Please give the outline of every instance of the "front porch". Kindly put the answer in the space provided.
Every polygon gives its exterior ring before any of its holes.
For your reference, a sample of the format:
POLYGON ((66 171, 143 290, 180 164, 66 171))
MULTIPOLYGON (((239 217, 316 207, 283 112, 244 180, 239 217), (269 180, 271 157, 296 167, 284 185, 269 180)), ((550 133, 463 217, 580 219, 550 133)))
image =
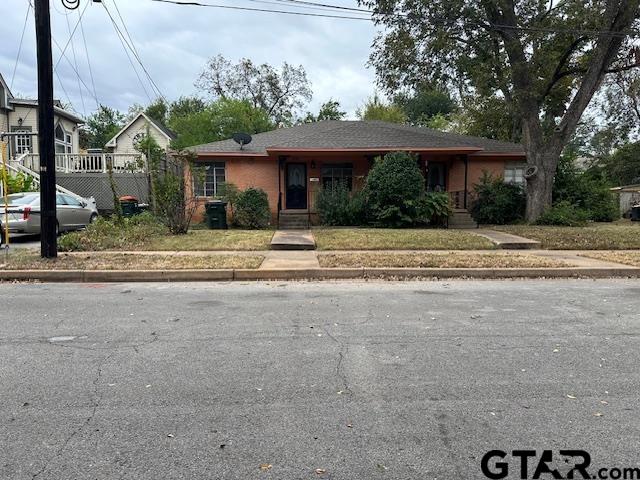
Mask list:
MULTIPOLYGON (((297 229, 306 228, 319 222, 315 202, 317 194, 320 190, 337 182, 344 182, 352 192, 359 190, 364 186, 367 174, 373 165, 376 157, 384 155, 384 152, 368 154, 367 153, 320 153, 283 156, 278 157, 278 181, 277 204, 275 211, 278 227, 285 229, 297 229)), ((467 155, 420 153, 418 157, 419 166, 425 179, 425 187, 428 192, 447 192, 454 211, 462 227, 475 227, 467 213, 470 200, 469 183, 469 161, 467 155)))

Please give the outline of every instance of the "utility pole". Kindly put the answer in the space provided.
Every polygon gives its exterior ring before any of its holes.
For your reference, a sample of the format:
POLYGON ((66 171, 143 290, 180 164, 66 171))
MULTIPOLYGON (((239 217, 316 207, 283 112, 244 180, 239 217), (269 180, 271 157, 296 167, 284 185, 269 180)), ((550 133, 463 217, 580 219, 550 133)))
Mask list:
POLYGON ((38 138, 40 165, 40 196, 41 226, 41 257, 46 258, 57 258, 56 180, 55 173, 54 105, 53 94, 53 69, 50 12, 50 0, 35 0, 34 12, 35 16, 36 30, 38 73, 38 138))

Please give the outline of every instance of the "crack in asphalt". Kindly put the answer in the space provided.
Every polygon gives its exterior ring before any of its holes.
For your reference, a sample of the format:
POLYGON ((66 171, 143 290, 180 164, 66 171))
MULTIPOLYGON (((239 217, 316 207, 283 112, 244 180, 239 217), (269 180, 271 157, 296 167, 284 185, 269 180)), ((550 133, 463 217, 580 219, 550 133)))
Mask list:
POLYGON ((103 393, 99 393, 99 383, 102 376, 102 370, 104 365, 113 354, 113 353, 106 356, 100 360, 95 377, 92 383, 93 385, 92 403, 93 403, 90 415, 86 418, 84 422, 72 431, 70 435, 66 438, 61 446, 53 456, 49 458, 41 468, 41 469, 32 475, 32 480, 35 480, 49 468, 50 464, 62 455, 71 441, 87 426, 92 422, 101 403, 103 397, 103 393))
POLYGON ((340 347, 338 354, 338 359, 335 370, 335 374, 341 381, 343 388, 342 392, 348 395, 353 395, 350 385, 348 381, 346 372, 344 368, 344 364, 346 356, 348 352, 349 346, 348 344, 340 341, 335 336, 331 334, 326 326, 323 326, 323 329, 326 333, 328 337, 340 347))

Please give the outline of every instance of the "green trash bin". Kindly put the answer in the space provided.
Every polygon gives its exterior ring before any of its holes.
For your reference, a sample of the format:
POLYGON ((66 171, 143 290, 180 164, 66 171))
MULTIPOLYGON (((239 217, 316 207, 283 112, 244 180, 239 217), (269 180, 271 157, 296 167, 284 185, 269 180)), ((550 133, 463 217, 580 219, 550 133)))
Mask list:
POLYGON ((136 215, 140 213, 140 209, 139 204, 137 198, 129 195, 121 197, 119 200, 120 204, 122 213, 124 217, 131 217, 136 215))
POLYGON ((219 201, 214 201, 206 203, 205 208, 208 228, 213 229, 228 229, 227 221, 227 217, 226 210, 227 202, 219 201))

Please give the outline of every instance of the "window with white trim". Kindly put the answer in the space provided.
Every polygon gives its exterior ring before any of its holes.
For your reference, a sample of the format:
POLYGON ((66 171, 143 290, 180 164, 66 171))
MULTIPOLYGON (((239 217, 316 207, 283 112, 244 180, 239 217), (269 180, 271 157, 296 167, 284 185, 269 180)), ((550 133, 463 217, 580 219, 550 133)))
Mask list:
POLYGON ((72 136, 63 128, 61 124, 58 124, 55 130, 55 153, 60 154, 68 154, 72 153, 72 136))
POLYGON ((524 173, 526 169, 526 164, 506 164, 504 172, 504 182, 513 184, 524 185, 525 182, 524 173))
POLYGON ((198 197, 212 197, 217 196, 222 185, 225 181, 225 162, 198 162, 195 166, 193 174, 193 187, 194 195, 198 197))
MULTIPOLYGON (((14 155, 20 155, 32 152, 32 135, 28 134, 29 135, 18 135, 14 137, 13 145, 15 150, 14 155)), ((31 132, 31 127, 13 126, 15 127, 11 127, 11 131, 16 133, 25 132, 31 132)))

